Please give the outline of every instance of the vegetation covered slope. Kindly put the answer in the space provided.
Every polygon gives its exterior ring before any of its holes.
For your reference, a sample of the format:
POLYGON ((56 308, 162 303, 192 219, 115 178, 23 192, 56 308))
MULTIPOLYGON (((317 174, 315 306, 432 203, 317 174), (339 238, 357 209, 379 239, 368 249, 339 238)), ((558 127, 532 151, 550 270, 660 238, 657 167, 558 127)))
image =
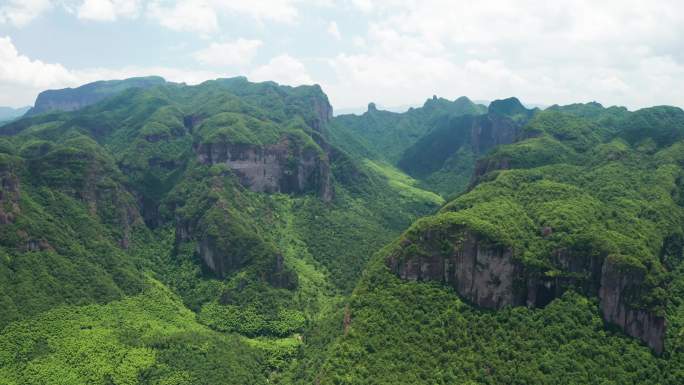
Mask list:
POLYGON ((344 325, 325 350, 326 360, 310 376, 321 383, 615 383, 653 383, 678 384, 684 380, 684 284, 681 234, 683 226, 681 137, 684 114, 679 108, 659 107, 633 112, 608 108, 595 114, 596 105, 556 108, 538 114, 523 128, 525 140, 498 148, 479 162, 476 187, 446 204, 438 214, 422 219, 376 256, 351 297, 344 325), (470 268, 466 263, 470 254, 477 260, 470 268), (471 279, 473 286, 462 287, 462 279, 471 279))
POLYGON ((413 145, 406 149, 397 165, 410 175, 423 181, 424 186, 445 196, 463 191, 470 181, 476 159, 485 154, 491 149, 499 145, 511 143, 519 139, 521 128, 536 111, 527 109, 515 98, 492 101, 486 113, 475 115, 451 115, 435 121, 433 127, 413 145))
POLYGON ((402 114, 376 110, 372 103, 368 111, 361 116, 347 115, 336 117, 331 128, 331 138, 333 142, 355 154, 391 164, 420 181, 423 187, 447 197, 461 192, 468 186, 476 159, 497 145, 511 143, 517 139, 519 129, 537 111, 527 109, 515 98, 494 101, 488 108, 475 104, 463 96, 453 102, 435 97, 427 101, 423 107, 410 110, 402 114))
POLYGON ((357 154, 365 149, 365 154, 377 160, 382 160, 391 164, 396 164, 404 151, 429 131, 437 120, 454 115, 479 115, 487 110, 484 106, 475 104, 466 97, 462 97, 452 101, 435 97, 427 100, 421 108, 410 108, 407 112, 400 113, 378 110, 373 103, 369 104, 368 111, 361 115, 343 115, 335 117, 330 130, 331 141, 351 154, 357 154))
POLYGON ((189 86, 168 83, 126 89, 76 111, 39 114, 0 127, 0 379, 0 384, 139 384, 592 383, 684 383, 684 280, 681 183, 684 158, 684 111, 661 106, 635 112, 593 104, 550 107, 549 111, 526 110, 515 98, 494 102, 487 112, 467 101, 430 100, 423 108, 392 116, 379 111, 332 121, 332 110, 320 87, 288 87, 233 78, 189 86), (472 187, 448 202, 423 187, 430 186, 443 195, 465 188, 472 174, 472 187), (438 183, 429 178, 449 171, 438 183))
POLYGON ((0 379, 9 383, 145 383, 262 383, 285 368, 303 344, 300 334, 343 305, 340 299, 354 287, 368 257, 420 216, 433 212, 443 201, 436 195, 416 188, 402 173, 378 168, 328 144, 325 128, 331 117, 331 107, 319 87, 286 87, 271 83, 251 83, 243 78, 216 80, 192 87, 173 84, 131 88, 77 111, 35 115, 0 127, 0 222, 0 303, 0 379))

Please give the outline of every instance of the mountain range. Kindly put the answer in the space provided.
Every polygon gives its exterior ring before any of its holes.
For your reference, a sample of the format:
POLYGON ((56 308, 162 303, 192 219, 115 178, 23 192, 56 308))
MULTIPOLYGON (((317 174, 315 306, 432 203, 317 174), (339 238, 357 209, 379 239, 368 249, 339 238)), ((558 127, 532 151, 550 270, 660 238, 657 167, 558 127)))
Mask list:
POLYGON ((0 126, 0 343, 0 384, 407 384, 684 383, 684 110, 664 105, 635 111, 592 103, 529 109, 515 96, 481 105, 464 96, 452 101, 435 96, 404 112, 383 111, 371 102, 365 113, 336 115, 321 86, 290 87, 271 82, 253 83, 242 77, 214 80, 191 86, 151 77, 91 83, 77 88, 42 92, 25 116, 0 126))

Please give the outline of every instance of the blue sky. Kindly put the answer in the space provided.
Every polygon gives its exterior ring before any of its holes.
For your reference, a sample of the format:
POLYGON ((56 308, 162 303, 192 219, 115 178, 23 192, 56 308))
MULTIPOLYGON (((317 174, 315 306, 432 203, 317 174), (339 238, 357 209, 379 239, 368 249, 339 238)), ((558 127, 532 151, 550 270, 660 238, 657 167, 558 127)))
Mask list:
POLYGON ((416 105, 434 94, 453 99, 462 95, 483 101, 516 95, 526 102, 546 104, 597 101, 609 105, 617 104, 633 108, 663 104, 684 106, 684 3, 679 0, 604 0, 599 2, 583 0, 531 1, 359 0, 0 0, 0 105, 18 106, 31 104, 40 90, 78 85, 95 80, 157 74, 171 80, 193 84, 212 78, 244 75, 254 81, 271 80, 290 85, 319 83, 337 108, 355 108, 372 101, 385 106, 416 105))

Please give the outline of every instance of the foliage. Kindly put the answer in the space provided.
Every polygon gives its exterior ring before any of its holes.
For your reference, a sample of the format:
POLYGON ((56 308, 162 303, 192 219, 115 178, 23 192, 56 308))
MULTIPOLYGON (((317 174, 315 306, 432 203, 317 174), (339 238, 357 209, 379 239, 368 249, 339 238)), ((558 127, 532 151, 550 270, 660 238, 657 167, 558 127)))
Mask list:
POLYGON ((152 282, 144 293, 105 305, 67 306, 54 309, 35 317, 7 326, 0 337, 0 378, 7 384, 152 384, 175 383, 210 384, 265 384, 267 374, 260 365, 263 355, 258 349, 253 348, 234 335, 225 335, 211 331, 197 323, 193 313, 186 309, 176 297, 158 283, 152 282))
MULTIPOLYGON (((646 348, 617 331, 605 330, 596 302, 569 291, 543 309, 509 308, 494 312, 478 310, 461 302, 453 291, 438 284, 402 282, 383 267, 377 265, 361 283, 350 300, 351 327, 347 336, 339 332, 328 353, 326 361, 317 372, 310 372, 296 383, 307 383, 314 378, 322 384, 442 384, 465 383, 497 384, 594 383, 616 384, 631 383, 679 383, 683 380, 684 356, 676 348, 668 358, 657 358, 646 348)), ((670 334, 674 344, 675 332, 670 334)))

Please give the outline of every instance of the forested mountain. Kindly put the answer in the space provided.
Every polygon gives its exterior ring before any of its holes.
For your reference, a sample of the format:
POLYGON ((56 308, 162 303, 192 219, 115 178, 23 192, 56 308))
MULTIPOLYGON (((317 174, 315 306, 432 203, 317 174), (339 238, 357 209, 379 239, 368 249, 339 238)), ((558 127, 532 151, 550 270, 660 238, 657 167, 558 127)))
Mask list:
POLYGON ((350 152, 380 160, 397 167, 418 180, 424 188, 437 192, 446 197, 463 191, 468 186, 476 159, 495 146, 512 143, 517 137, 518 131, 536 111, 526 109, 516 97, 492 102, 488 108, 474 103, 464 96, 454 101, 433 97, 420 108, 411 109, 404 113, 378 111, 371 103, 367 112, 361 116, 345 115, 334 118, 331 130, 332 142, 350 152))
POLYGON ((327 143, 325 132, 333 111, 319 87, 286 87, 271 83, 250 83, 241 77, 207 82, 195 87, 165 83, 146 88, 134 87, 74 112, 55 112, 26 118, 0 128, 1 169, 0 300, 1 305, 0 374, 3 383, 264 383, 269 376, 283 370, 302 345, 300 334, 325 314, 340 309, 371 254, 422 215, 435 211, 443 201, 436 195, 412 186, 412 179, 362 159, 353 159, 327 143))
POLYGON ((515 98, 494 101, 486 108, 464 97, 453 101, 437 98, 404 113, 378 111, 372 103, 365 114, 334 116, 328 98, 318 86, 287 87, 272 82, 252 83, 243 78, 220 79, 189 87, 155 77, 98 83, 42 93, 30 115, 0 128, 0 384, 259 384, 648 383, 679 384, 684 382, 684 185, 684 111, 674 107, 657 107, 634 111, 592 103, 529 110, 515 98))
POLYGON ((520 130, 515 143, 496 147, 478 161, 473 184, 468 191, 447 203, 437 214, 417 220, 405 233, 375 255, 350 300, 348 330, 328 349, 328 359, 317 374, 321 383, 682 383, 684 379, 684 285, 682 249, 683 208, 682 203, 684 111, 673 107, 654 107, 633 112, 591 104, 552 108, 534 115, 520 130))

